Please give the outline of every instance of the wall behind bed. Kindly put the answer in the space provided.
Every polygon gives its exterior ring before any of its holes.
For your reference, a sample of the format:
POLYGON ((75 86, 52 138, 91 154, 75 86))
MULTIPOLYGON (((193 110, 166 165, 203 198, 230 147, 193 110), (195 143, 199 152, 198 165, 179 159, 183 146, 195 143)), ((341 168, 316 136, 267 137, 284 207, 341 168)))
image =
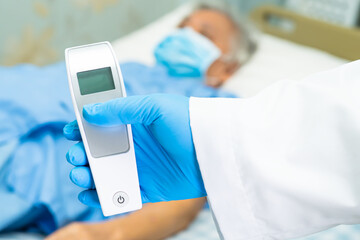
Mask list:
POLYGON ((12 65, 25 62, 39 65, 43 65, 57 61, 63 60, 63 52, 66 47, 100 41, 107 40, 111 41, 145 25, 180 5, 186 0, 17 0, 15 1, 9 0, 0 1, 0 65, 12 65))

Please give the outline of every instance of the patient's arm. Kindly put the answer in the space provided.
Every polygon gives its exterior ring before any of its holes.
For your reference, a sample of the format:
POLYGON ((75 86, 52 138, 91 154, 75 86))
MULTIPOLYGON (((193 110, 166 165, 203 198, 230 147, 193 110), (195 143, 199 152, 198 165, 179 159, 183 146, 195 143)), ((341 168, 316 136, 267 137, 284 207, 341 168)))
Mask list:
POLYGON ((126 216, 104 222, 91 224, 79 223, 73 223, 59 230, 47 238, 47 240, 58 240, 63 239, 70 240, 74 239, 91 240, 105 239, 112 240, 120 240, 124 239, 129 240, 163 239, 172 235, 186 228, 196 216, 203 206, 205 202, 205 198, 199 198, 187 200, 166 202, 152 203, 144 205, 142 209, 126 216))

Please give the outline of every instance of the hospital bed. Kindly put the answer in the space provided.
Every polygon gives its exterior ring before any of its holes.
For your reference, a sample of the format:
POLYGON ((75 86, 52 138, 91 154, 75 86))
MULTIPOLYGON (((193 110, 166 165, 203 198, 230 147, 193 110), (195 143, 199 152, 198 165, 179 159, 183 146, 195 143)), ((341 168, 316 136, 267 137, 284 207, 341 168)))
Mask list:
MULTIPOLYGON (((253 20, 264 33, 257 33, 257 50, 249 61, 230 79, 226 83, 223 88, 243 97, 252 96, 273 82, 286 78, 299 79, 312 73, 335 67, 360 57, 360 34, 358 30, 345 29, 337 26, 328 24, 304 17, 277 7, 266 6, 256 9, 251 15, 253 20), (320 37, 311 35, 314 31, 320 33, 320 37), (332 39, 331 44, 327 39, 332 39), (278 21, 282 19, 286 21, 278 21)), ((192 5, 185 5, 143 28, 113 42, 114 48, 120 62, 134 61, 149 64, 154 64, 153 51, 154 47, 163 37, 176 28, 177 24, 192 10, 192 5)), ((204 209, 188 229, 170 238, 170 240, 191 239, 203 239, 212 240, 219 239, 209 209, 204 209)), ((303 239, 360 239, 360 226, 340 226, 336 228, 303 239)), ((42 239, 37 236, 10 235, 1 237, 0 239, 42 239)))
MULTIPOLYGON (((274 6, 264 6, 257 9, 251 14, 251 18, 263 33, 258 33, 257 42, 257 50, 249 61, 233 76, 228 80, 222 88, 235 93, 240 96, 245 97, 252 96, 267 86, 276 81, 287 78, 298 80, 310 74, 332 68, 356 59, 360 58, 360 30, 349 29, 308 18, 274 6)), ((153 51, 154 47, 162 38, 175 29, 177 25, 192 9, 192 5, 185 5, 168 14, 151 24, 127 36, 112 42, 120 62, 132 60, 150 64, 154 64, 153 51)), ((214 240, 219 238, 209 210, 204 209, 190 227, 182 233, 170 238, 171 240, 190 239, 201 239, 214 240)), ((322 240, 329 239, 360 239, 360 226, 339 226, 339 227, 305 238, 307 240, 318 239, 322 240)))
MULTIPOLYGON (((286 78, 299 79, 312 73, 328 69, 356 59, 360 58, 360 30, 345 29, 345 28, 321 22, 316 20, 301 16, 286 10, 280 8, 269 6, 256 8, 252 14, 252 18, 258 27, 266 33, 259 33, 257 38, 258 48, 253 57, 222 87, 243 97, 252 96, 262 89, 275 81, 286 78), (272 18, 283 19, 289 21, 295 26, 291 31, 287 31, 278 26, 269 23, 272 18)), ((154 63, 153 51, 154 47, 163 37, 176 28, 177 24, 191 11, 193 5, 184 5, 149 25, 127 36, 112 42, 120 62, 132 60, 150 64, 154 63)))

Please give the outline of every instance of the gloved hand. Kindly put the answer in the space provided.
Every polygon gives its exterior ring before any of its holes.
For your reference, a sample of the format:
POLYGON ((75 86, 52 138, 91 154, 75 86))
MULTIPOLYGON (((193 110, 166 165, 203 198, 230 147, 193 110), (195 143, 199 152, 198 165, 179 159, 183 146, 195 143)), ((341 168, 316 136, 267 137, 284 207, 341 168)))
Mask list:
MULTIPOLYGON (((83 106, 83 117, 90 123, 103 126, 122 124, 132 124, 135 151, 143 203, 187 199, 207 196, 196 157, 189 122, 189 98, 175 95, 158 94, 147 96, 135 96, 117 99, 106 102, 83 106)), ((76 167, 70 173, 71 180, 78 186, 89 189, 79 194, 79 201, 90 206, 99 206, 94 184, 87 160, 83 144, 79 142, 70 148, 67 154, 67 160, 76 167)), ((69 140, 82 141, 76 121, 64 126, 64 134, 69 140)))

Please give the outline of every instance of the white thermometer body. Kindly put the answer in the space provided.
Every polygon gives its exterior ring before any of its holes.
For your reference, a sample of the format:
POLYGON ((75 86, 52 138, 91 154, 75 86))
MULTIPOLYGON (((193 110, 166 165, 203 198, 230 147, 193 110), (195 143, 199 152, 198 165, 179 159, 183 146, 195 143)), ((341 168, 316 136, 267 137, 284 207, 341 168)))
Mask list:
POLYGON ((102 127, 90 124, 82 116, 83 105, 102 102, 117 98, 126 97, 124 84, 120 68, 113 50, 109 42, 102 42, 93 44, 75 47, 66 49, 65 54, 69 85, 75 113, 93 177, 104 216, 109 216, 140 209, 142 204, 136 162, 131 127, 130 125, 122 125, 107 127, 102 127))

